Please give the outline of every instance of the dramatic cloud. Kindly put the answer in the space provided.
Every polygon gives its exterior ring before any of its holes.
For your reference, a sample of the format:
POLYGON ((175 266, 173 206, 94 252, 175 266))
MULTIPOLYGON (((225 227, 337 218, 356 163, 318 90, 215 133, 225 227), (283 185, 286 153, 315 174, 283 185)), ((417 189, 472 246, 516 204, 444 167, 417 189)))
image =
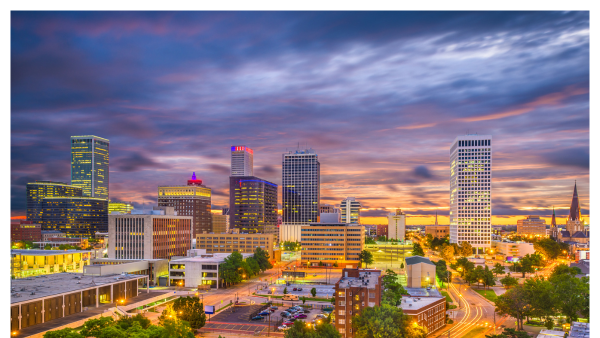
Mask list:
POLYGON ((552 206, 568 207, 573 184, 577 180, 583 210, 589 208, 589 12, 201 12, 11 12, 11 203, 13 216, 25 215, 25 182, 37 179, 70 182, 70 135, 96 135, 110 139, 110 198, 133 202, 136 208, 150 208, 156 201, 157 185, 184 184, 194 171, 213 191, 213 209, 228 205, 229 150, 232 145, 246 145, 254 149, 255 175, 281 185, 281 153, 309 146, 317 151, 321 164, 321 192, 325 203, 338 204, 344 197, 353 196, 370 208, 364 215, 375 222, 397 207, 425 223, 432 223, 434 214, 448 215, 449 181, 449 149, 456 136, 471 133, 493 136, 493 215, 503 216, 521 215, 525 212, 548 216, 552 206))

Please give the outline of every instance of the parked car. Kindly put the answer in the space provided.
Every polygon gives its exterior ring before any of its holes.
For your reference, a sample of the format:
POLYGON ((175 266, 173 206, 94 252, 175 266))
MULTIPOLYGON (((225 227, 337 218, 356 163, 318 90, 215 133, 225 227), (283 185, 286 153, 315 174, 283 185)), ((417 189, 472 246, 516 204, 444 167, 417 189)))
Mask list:
POLYGON ((291 314, 289 312, 285 311, 281 313, 281 316, 285 318, 289 317, 291 314))
POLYGON ((303 290, 300 286, 298 289, 298 291, 302 291, 303 290))
POLYGON ((295 287, 294 286, 293 291, 297 291, 299 290, 295 287))
POLYGON ((260 315, 258 315, 256 316, 251 318, 251 320, 260 320, 264 319, 264 317, 260 315))
POLYGON ((271 290, 270 291, 269 289, 268 294, 273 294, 271 290))
POLYGON ((299 300, 299 297, 297 295, 293 295, 287 294, 282 297, 282 300, 290 300, 295 301, 299 300))
POLYGON ((277 310, 279 308, 276 306, 271 306, 271 309, 277 310))
POLYGON ((287 326, 288 327, 293 325, 293 321, 287 321, 287 320, 282 323, 283 326, 287 326))
POLYGON ((296 319, 297 318, 291 317, 287 319, 287 321, 294 322, 296 319))
POLYGON ((316 317, 319 318, 326 318, 329 316, 325 314, 317 314, 316 317))
POLYGON ((262 311, 257 315, 265 316, 270 314, 270 312, 268 311, 262 311))
POLYGON ((278 329, 278 330, 283 331, 290 329, 288 326, 282 325, 283 326, 279 326, 278 329))
POLYGON ((302 313, 298 314, 293 317, 297 319, 302 319, 307 318, 307 315, 302 313))
POLYGON ((307 314, 310 313, 310 309, 304 309, 303 312, 307 314))

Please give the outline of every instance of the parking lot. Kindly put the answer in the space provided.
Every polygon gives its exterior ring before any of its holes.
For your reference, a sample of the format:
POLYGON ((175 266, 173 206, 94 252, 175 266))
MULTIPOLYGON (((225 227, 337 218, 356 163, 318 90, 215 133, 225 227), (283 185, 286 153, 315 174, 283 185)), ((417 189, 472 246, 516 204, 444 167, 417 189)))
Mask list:
POLYGON ((309 301, 312 296, 310 290, 314 287, 317 291, 316 298, 331 298, 334 293, 334 285, 317 285, 295 284, 291 284, 290 286, 280 285, 272 285, 267 288, 258 291, 257 294, 264 295, 268 295, 268 292, 271 291, 273 295, 283 295, 284 288, 287 288, 287 294, 298 295, 299 297, 306 296, 309 301), (293 291, 294 288, 302 288, 302 291, 293 291))

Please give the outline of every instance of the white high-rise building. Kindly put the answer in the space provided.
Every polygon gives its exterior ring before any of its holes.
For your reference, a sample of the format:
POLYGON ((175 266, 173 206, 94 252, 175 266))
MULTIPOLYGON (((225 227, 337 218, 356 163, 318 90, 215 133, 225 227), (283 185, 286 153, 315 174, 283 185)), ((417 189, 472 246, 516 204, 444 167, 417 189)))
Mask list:
POLYGON ((340 203, 341 216, 341 223, 351 223, 360 224, 360 210, 361 206, 360 202, 356 201, 355 197, 348 197, 340 203))
POLYGON ((492 135, 465 135, 456 137, 450 149, 450 243, 468 242, 476 249, 476 253, 484 253, 486 249, 491 247, 491 212, 492 152, 492 135))
POLYGON ((320 165, 318 156, 313 149, 307 149, 303 150, 290 151, 282 156, 282 224, 280 228, 280 241, 300 241, 300 227, 312 223, 318 223, 320 218, 320 165))
POLYGON ((406 215, 400 210, 402 209, 398 209, 393 213, 388 214, 388 239, 396 239, 402 241, 406 240, 405 239, 406 215))
POLYGON ((231 146, 231 176, 253 176, 253 150, 245 146, 231 146))

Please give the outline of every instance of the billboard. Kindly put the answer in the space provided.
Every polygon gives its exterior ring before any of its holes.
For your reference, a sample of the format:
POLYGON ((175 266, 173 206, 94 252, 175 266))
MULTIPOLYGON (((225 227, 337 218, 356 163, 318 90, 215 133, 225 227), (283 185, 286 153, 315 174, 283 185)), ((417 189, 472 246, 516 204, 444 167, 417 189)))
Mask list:
POLYGON ((204 308, 204 312, 207 314, 214 314, 215 312, 215 306, 213 306, 205 305, 204 308))

